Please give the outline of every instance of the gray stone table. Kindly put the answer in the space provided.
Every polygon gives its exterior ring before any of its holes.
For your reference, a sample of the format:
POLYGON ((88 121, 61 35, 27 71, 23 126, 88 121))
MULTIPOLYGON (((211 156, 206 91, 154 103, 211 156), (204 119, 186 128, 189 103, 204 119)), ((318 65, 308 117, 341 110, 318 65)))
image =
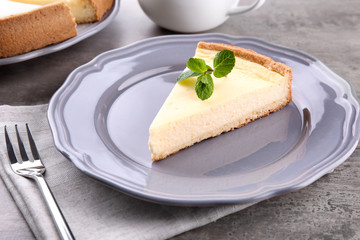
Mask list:
MULTIPOLYGON (((185 233, 173 238, 177 240, 186 239, 360 239, 360 151, 359 146, 350 158, 335 170, 304 189, 267 200, 240 212, 231 215, 198 229, 185 233)), ((304 51, 319 59, 335 72, 351 83, 354 87, 357 95, 360 96, 360 0, 316 0, 312 1, 296 0, 268 0, 263 7, 254 12, 232 17, 223 25, 210 31, 240 36, 253 36, 275 43, 304 51)), ((70 72, 77 67, 89 61, 97 55, 105 51, 123 46, 153 36, 175 34, 158 27, 143 14, 136 0, 122 0, 119 14, 113 22, 101 32, 77 44, 62 51, 21 63, 0 67, 0 104, 21 105, 29 105, 47 103, 52 95, 62 84, 70 72)), ((30 230, 18 232, 16 226, 27 226, 13 202, 3 183, 0 180, 0 237, 12 233, 15 239, 33 239, 30 230)))

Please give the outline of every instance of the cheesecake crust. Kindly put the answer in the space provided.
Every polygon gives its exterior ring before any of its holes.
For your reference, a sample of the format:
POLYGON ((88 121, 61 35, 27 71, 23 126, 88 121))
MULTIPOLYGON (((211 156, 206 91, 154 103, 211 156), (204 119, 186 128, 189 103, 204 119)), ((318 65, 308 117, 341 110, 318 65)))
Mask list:
POLYGON ((64 41, 77 35, 76 24, 69 7, 62 2, 58 2, 52 4, 46 5, 37 9, 21 14, 9 16, 0 20, 0 57, 8 57, 24 53, 47 46, 47 45, 54 44, 64 41))

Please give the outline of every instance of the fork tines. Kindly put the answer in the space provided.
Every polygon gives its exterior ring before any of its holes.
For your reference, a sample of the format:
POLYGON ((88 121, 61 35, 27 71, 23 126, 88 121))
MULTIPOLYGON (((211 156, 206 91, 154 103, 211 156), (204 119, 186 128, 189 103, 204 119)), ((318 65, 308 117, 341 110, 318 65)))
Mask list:
MULTIPOLYGON (((6 141, 8 155, 11 163, 17 163, 18 161, 10 139, 9 135, 7 131, 7 126, 4 126, 5 137, 6 141)), ((17 124, 15 126, 17 141, 18 141, 19 151, 23 162, 29 160, 29 158, 26 152, 25 147, 20 135, 17 124)), ((38 151, 28 125, 26 122, 26 129, 30 147, 34 160, 36 160, 40 159, 38 151)))

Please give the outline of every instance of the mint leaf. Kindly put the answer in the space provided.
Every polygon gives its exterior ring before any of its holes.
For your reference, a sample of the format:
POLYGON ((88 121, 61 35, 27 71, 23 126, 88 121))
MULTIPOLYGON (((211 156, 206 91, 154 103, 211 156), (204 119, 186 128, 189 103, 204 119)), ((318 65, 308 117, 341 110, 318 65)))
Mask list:
POLYGON ((194 72, 201 73, 203 73, 208 70, 205 60, 198 58, 190 58, 187 62, 187 67, 194 72))
POLYGON ((214 59, 213 66, 214 64, 214 71, 213 73, 215 77, 220 78, 225 76, 230 73, 235 65, 235 56, 233 52, 229 50, 225 49, 218 53, 217 53, 214 59))
POLYGON ((177 82, 178 82, 186 79, 192 77, 196 77, 200 75, 201 75, 201 73, 197 73, 192 71, 188 69, 189 70, 184 71, 179 77, 178 75, 177 82))
POLYGON ((198 77, 196 82, 195 85, 195 90, 197 95, 201 100, 205 100, 209 98, 212 94, 214 90, 214 86, 212 78, 209 72, 205 74, 203 74, 198 77))

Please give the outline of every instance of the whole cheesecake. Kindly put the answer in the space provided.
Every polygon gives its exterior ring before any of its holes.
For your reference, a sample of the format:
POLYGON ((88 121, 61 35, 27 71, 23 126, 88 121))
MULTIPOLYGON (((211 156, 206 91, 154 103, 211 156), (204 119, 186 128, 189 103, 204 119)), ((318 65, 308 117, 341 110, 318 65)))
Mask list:
POLYGON ((240 127, 256 119, 266 116, 283 108, 292 100, 291 86, 292 80, 292 69, 285 64, 277 62, 266 56, 259 54, 254 51, 227 44, 199 42, 194 57, 204 59, 207 65, 213 67, 212 63, 216 54, 225 48, 235 53, 235 65, 231 73, 222 78, 214 78, 214 91, 212 96, 204 102, 198 98, 194 89, 196 78, 192 77, 176 83, 173 89, 151 124, 149 130, 149 145, 152 160, 157 161, 203 140, 240 127))
POLYGON ((0 57, 7 57, 28 52, 32 50, 44 47, 48 45, 58 43, 73 37, 77 35, 76 24, 68 6, 66 6, 63 2, 59 2, 43 6, 34 4, 27 4, 4 0, 0 0, 0 57))

